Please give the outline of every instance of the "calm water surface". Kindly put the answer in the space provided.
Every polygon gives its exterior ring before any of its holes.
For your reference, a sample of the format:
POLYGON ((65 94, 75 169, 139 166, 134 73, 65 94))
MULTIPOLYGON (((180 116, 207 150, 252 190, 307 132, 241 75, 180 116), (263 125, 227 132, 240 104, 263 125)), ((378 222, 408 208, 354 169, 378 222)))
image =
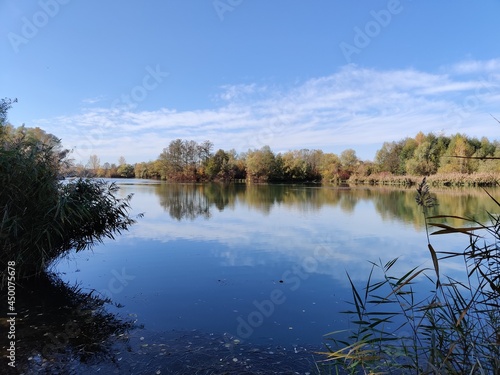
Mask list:
MULTIPOLYGON (((132 317, 144 327, 135 335, 147 342, 166 332, 198 332, 203 335, 227 338, 226 348, 238 343, 270 348, 280 347, 293 352, 305 347, 321 347, 324 333, 349 328, 349 318, 340 312, 348 308, 345 301, 352 300, 346 272, 359 286, 365 282, 372 266, 369 261, 384 263, 399 256, 396 273, 421 265, 431 266, 422 213, 416 205, 414 189, 400 190, 385 188, 346 188, 268 185, 171 184, 140 180, 118 180, 121 195, 134 194, 132 201, 133 214, 144 213, 144 217, 127 232, 94 248, 93 252, 82 252, 58 263, 55 268, 66 282, 77 283, 85 290, 96 290, 121 307, 109 306, 110 311, 125 317, 132 317)), ((494 208, 481 190, 436 191, 439 204, 433 213, 471 215, 494 208)), ((468 243, 464 237, 437 236, 433 242, 435 248, 441 250, 463 248, 468 243)), ((449 261, 441 265, 442 273, 458 277, 462 268, 460 261, 449 261)))

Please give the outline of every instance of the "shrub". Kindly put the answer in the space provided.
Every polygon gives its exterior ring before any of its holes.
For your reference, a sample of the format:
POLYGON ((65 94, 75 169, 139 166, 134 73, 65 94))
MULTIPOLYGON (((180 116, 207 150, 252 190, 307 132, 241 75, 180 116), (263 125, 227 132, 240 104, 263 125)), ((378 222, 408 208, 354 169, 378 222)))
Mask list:
POLYGON ((117 186, 98 180, 80 179, 69 182, 59 180, 59 169, 63 161, 64 155, 57 152, 54 145, 48 145, 22 136, 14 139, 3 133, 0 143, 0 264, 2 271, 1 286, 5 284, 7 262, 15 262, 17 278, 40 275, 55 258, 68 253, 72 249, 81 250, 86 249, 106 237, 112 238, 114 234, 126 229, 135 221, 128 216, 130 196, 123 199, 116 198, 117 186))

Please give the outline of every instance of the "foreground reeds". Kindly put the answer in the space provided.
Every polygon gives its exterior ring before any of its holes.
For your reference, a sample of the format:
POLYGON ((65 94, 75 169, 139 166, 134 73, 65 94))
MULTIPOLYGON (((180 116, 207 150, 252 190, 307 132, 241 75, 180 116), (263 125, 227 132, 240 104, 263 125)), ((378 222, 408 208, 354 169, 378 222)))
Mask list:
MULTIPOLYGON (((363 374, 390 373, 434 374, 500 374, 500 249, 498 245, 500 238, 500 220, 498 214, 488 213, 491 224, 483 224, 472 218, 449 215, 427 216, 427 210, 435 203, 425 179, 417 188, 417 204, 422 208, 427 228, 438 228, 432 234, 427 230, 428 249, 433 262, 433 268, 414 268, 402 275, 395 275, 393 269, 398 259, 374 264, 365 286, 361 289, 350 280, 353 296, 353 309, 345 312, 354 317, 352 330, 333 332, 327 335, 327 350, 324 354, 337 373, 363 374), (464 251, 448 252, 436 251, 430 241, 431 235, 455 234, 468 236, 469 245, 464 251), (452 256, 463 258, 466 275, 465 280, 457 280, 440 274, 439 264, 452 256), (444 218, 453 218, 465 224, 456 228, 436 221, 444 218), (417 292, 416 283, 426 286, 431 291, 427 295, 417 292), (374 281, 374 272, 382 273, 382 281, 374 281)), ((492 195, 485 191, 499 208, 500 204, 492 195)))

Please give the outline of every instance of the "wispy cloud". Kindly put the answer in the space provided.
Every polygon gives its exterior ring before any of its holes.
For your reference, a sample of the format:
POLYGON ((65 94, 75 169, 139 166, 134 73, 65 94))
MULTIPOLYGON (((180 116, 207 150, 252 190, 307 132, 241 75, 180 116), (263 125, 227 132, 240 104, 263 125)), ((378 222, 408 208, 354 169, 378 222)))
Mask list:
POLYGON ((498 73, 500 70, 500 58, 495 59, 485 60, 484 61, 478 60, 468 60, 460 62, 452 66, 452 71, 458 74, 475 74, 495 72, 498 73))
POLYGON ((269 145, 276 151, 305 148, 317 148, 332 152, 339 152, 348 147, 355 148, 360 156, 366 159, 372 158, 382 142, 415 135, 417 131, 454 133, 461 132, 474 136, 487 136, 493 139, 498 133, 497 124, 488 117, 498 111, 498 98, 500 94, 500 60, 458 62, 445 72, 433 73, 407 69, 385 71, 348 65, 331 75, 308 80, 289 89, 255 84, 226 85, 222 89, 214 108, 178 111, 174 109, 162 108, 152 111, 137 111, 113 108, 100 108, 84 109, 82 113, 37 121, 36 125, 44 128, 62 138, 65 147, 76 147, 77 160, 87 161, 89 154, 98 154, 102 160, 114 161, 121 155, 125 155, 130 162, 155 159, 171 140, 178 138, 200 141, 210 139, 215 143, 215 147, 240 151, 269 145))
POLYGON ((85 104, 95 104, 100 102, 104 100, 104 97, 102 96, 98 96, 94 97, 86 98, 82 99, 82 103, 85 104))

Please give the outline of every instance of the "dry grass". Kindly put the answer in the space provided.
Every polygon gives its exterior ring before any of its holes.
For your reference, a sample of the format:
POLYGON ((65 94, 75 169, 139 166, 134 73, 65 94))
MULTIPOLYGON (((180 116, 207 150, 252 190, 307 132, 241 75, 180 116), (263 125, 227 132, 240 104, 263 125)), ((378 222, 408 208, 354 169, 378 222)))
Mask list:
MULTIPOLYGON (((475 173, 471 174, 451 173, 444 174, 438 173, 427 177, 427 181, 430 186, 468 186, 473 187, 492 186, 496 186, 500 180, 500 174, 496 173, 475 173)), ((374 174, 367 176, 352 175, 347 181, 347 183, 357 185, 386 185, 409 186, 417 185, 421 181, 422 177, 421 176, 395 175, 385 172, 374 174)))

